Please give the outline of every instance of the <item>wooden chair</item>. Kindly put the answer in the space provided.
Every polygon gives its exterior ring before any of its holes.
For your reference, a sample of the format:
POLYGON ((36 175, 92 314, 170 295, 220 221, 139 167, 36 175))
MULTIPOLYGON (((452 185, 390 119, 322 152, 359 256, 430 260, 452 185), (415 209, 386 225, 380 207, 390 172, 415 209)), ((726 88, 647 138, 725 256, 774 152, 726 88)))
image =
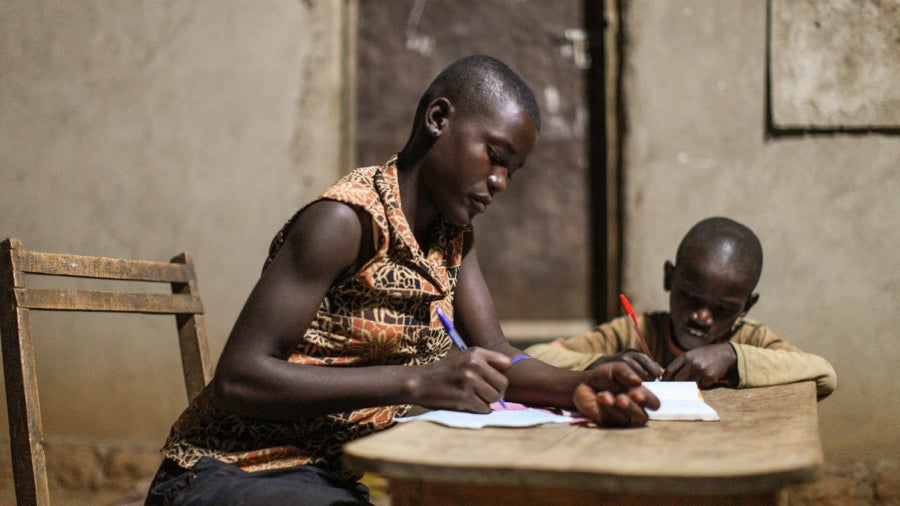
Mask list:
POLYGON ((31 251, 23 249, 20 240, 10 238, 3 241, 0 265, 0 330, 9 424, 11 452, 17 501, 19 505, 49 505, 49 495, 30 317, 30 310, 119 312, 175 315, 177 324, 185 383, 189 401, 201 391, 210 379, 210 367, 203 309, 192 257, 185 252, 166 262, 118 259, 31 251), (171 294, 134 291, 97 291, 66 289, 27 288, 25 274, 115 280, 171 283, 171 294))

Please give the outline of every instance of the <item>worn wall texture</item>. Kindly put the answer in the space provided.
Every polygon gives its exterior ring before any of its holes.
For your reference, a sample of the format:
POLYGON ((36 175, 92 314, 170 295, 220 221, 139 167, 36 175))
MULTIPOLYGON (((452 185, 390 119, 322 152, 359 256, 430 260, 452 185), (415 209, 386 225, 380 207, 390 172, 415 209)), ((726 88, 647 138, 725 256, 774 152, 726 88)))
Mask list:
POLYGON ((900 1, 896 0, 772 0, 770 11, 770 69, 772 92, 771 114, 773 123, 779 127, 837 129, 882 127, 900 129, 900 42, 900 1))
POLYGON ((766 257, 759 289, 762 298, 749 315, 770 325, 778 335, 831 361, 838 374, 838 391, 819 405, 822 440, 828 459, 896 459, 900 445, 897 372, 900 306, 900 136, 881 134, 766 137, 766 3, 755 0, 720 2, 675 0, 626 2, 625 111, 628 128, 625 147, 626 209, 625 289, 634 294, 636 307, 665 308, 668 300, 662 289, 663 260, 673 257, 678 240, 694 222, 711 215, 727 215, 747 224, 761 237, 766 257))
POLYGON ((508 0, 458 0, 450 2, 399 0, 364 0, 360 2, 358 66, 358 157, 361 164, 379 164, 403 147, 409 135, 416 104, 429 83, 444 67, 462 56, 485 53, 498 58, 522 76, 534 92, 542 113, 540 140, 520 173, 516 175, 488 212, 476 218, 474 224, 480 264, 501 320, 587 318, 589 287, 588 180, 585 142, 586 112, 583 74, 577 67, 566 35, 567 29, 583 27, 581 0, 562 0, 551 2, 508 0))
MULTIPOLYGON (((91 254, 166 259, 184 249, 196 255, 214 359, 258 272, 270 237, 293 210, 331 182, 348 164, 344 67, 347 61, 342 40, 347 2, 325 0, 250 2, 69 2, 61 0, 10 0, 0 3, 0 237, 17 236, 30 248, 91 254)), ((828 460, 856 459, 856 464, 838 468, 834 489, 851 503, 889 497, 898 484, 878 461, 897 461, 897 353, 900 205, 900 137, 880 134, 766 137, 766 1, 636 0, 625 3, 626 218, 625 287, 638 308, 665 308, 661 267, 691 224, 708 215, 730 215, 756 229, 767 253, 759 303, 751 315, 770 324, 781 336, 832 361, 839 375, 838 391, 820 404, 821 429, 828 460)), ((172 321, 140 317, 89 318, 35 315, 38 366, 51 469, 61 469, 56 481, 74 487, 125 486, 156 463, 154 451, 184 403, 172 321)), ((0 444, 0 490, 9 490, 8 445, 0 444)), ((821 490, 808 490, 809 505, 822 502, 821 490)))
MULTIPOLYGON (((213 358, 217 358, 228 332, 259 272, 272 236, 295 209, 335 180, 347 163, 344 29, 346 2, 327 0, 247 2, 194 1, 156 2, 16 0, 0 2, 0 237, 18 236, 27 248, 85 254, 166 260, 183 249, 195 254, 213 358)), ((185 401, 173 318, 69 315, 41 313, 33 315, 44 426, 52 465, 56 449, 85 440, 145 441, 158 448, 185 401)), ((8 445, 0 445, 0 470, 8 465, 8 445)), ((103 460, 117 452, 90 450, 91 459, 103 460)), ((1 441, 7 439, 5 410, 0 410, 1 441)))

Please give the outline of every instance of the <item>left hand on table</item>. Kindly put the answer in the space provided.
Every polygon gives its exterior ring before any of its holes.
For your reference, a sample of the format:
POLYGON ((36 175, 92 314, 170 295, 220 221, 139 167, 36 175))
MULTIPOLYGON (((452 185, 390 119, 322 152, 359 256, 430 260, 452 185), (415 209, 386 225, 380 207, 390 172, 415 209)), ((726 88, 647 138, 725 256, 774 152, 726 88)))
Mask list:
POLYGON ((662 379, 678 381, 696 381, 701 388, 709 387, 721 381, 736 363, 737 359, 734 348, 728 342, 707 345, 685 352, 670 363, 666 369, 662 379))
POLYGON ((590 371, 584 382, 577 386, 573 394, 573 401, 580 413, 598 424, 616 426, 645 425, 649 417, 643 408, 658 409, 659 401, 651 392, 641 385, 641 378, 626 364, 619 362, 608 362, 590 371))

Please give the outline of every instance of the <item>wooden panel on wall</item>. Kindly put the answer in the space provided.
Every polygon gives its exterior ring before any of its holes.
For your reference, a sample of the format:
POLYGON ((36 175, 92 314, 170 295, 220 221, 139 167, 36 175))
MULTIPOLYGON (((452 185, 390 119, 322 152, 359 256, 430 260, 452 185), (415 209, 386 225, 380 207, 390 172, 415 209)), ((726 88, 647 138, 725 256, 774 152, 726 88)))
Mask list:
POLYGON ((585 319, 589 314, 589 194, 585 140, 587 125, 584 60, 576 45, 583 26, 581 1, 462 0, 453 3, 418 0, 360 0, 357 85, 357 157, 360 165, 380 164, 405 145, 418 98, 436 74, 455 59, 470 54, 488 54, 502 60, 521 75, 532 88, 541 108, 543 125, 539 142, 526 164, 486 213, 476 218, 475 226, 480 262, 500 316, 504 320, 585 319))
POLYGON ((771 0, 770 7, 769 73, 771 126, 776 129, 837 130, 900 128, 900 17, 900 0, 771 0))

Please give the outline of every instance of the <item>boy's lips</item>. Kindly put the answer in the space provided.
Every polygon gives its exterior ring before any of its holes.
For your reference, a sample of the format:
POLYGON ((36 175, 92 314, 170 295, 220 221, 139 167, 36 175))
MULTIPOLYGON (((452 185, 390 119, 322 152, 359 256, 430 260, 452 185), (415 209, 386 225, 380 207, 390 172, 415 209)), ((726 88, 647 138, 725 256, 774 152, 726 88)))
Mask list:
POLYGON ((699 329, 691 327, 685 326, 683 329, 685 333, 691 336, 703 339, 705 339, 708 337, 707 333, 699 329))

